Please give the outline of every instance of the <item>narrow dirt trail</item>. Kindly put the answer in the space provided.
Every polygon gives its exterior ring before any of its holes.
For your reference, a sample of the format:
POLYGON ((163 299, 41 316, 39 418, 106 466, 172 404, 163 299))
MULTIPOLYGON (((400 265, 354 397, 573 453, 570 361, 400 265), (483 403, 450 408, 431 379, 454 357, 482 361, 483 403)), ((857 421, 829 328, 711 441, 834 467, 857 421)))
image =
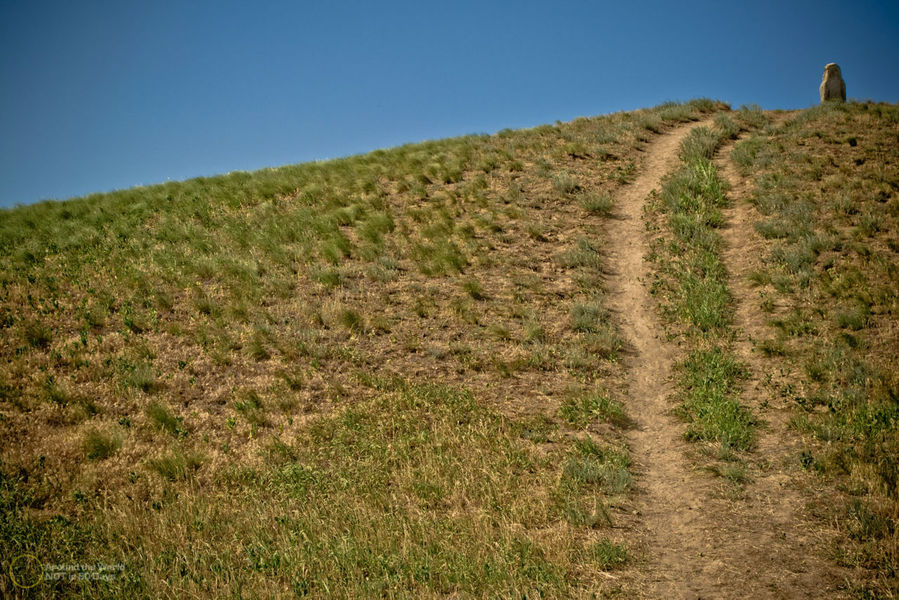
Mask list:
POLYGON ((749 282, 749 275, 759 264, 766 252, 764 242, 753 226, 757 216, 748 201, 751 194, 751 183, 741 176, 730 157, 731 144, 720 152, 715 162, 719 173, 729 186, 728 196, 733 205, 723 211, 727 225, 721 231, 725 245, 721 256, 730 274, 729 287, 734 299, 733 321, 735 330, 734 350, 748 372, 741 399, 762 421, 755 450, 760 470, 747 490, 746 504, 758 511, 772 532, 790 533, 767 541, 773 560, 793 576, 782 581, 783 597, 804 597, 804 593, 816 592, 815 597, 838 597, 839 569, 820 556, 828 536, 808 513, 802 490, 808 490, 814 481, 799 471, 796 459, 802 449, 799 437, 789 430, 793 399, 774 393, 775 385, 784 375, 770 372, 772 366, 759 353, 753 342, 772 335, 761 307, 762 296, 749 282))
POLYGON ((638 509, 650 537, 648 574, 650 578, 645 584, 650 597, 696 597, 712 592, 715 588, 704 574, 701 558, 705 548, 704 532, 710 525, 703 516, 702 507, 705 494, 696 484, 686 464, 680 429, 669 415, 668 398, 672 391, 669 379, 675 351, 664 339, 664 333, 648 290, 649 268, 644 261, 649 245, 642 219, 644 202, 651 192, 659 188, 662 178, 678 166, 678 148, 691 129, 705 123, 699 122, 679 129, 664 136, 649 147, 644 170, 633 184, 627 186, 617 198, 617 218, 608 237, 610 249, 608 262, 613 272, 607 284, 607 300, 629 347, 628 366, 630 404, 627 409, 637 425, 628 436, 632 455, 637 468, 641 495, 637 501, 638 509))
POLYGON ((650 242, 641 217, 645 201, 652 191, 660 188, 661 179, 679 165, 678 148, 691 129, 710 124, 710 120, 684 126, 658 139, 648 147, 644 169, 635 182, 625 187, 617 197, 615 217, 608 230, 610 276, 606 283, 607 301, 626 343, 629 396, 628 413, 636 422, 628 437, 638 483, 636 507, 643 524, 647 560, 639 586, 648 598, 811 598, 829 594, 821 579, 823 566, 795 560, 811 551, 794 518, 796 501, 782 509, 778 495, 785 483, 774 478, 759 478, 747 488, 747 499, 730 499, 723 491, 722 481, 694 468, 688 458, 691 449, 683 439, 684 425, 670 413, 673 387, 669 378, 678 350, 667 341, 649 290, 650 266, 644 261, 650 242))

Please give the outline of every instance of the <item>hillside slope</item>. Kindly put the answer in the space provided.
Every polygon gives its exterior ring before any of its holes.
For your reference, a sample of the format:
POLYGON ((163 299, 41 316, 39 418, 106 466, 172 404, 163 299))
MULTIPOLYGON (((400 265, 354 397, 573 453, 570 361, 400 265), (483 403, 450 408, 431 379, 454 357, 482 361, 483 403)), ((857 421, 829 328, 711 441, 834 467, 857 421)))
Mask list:
POLYGON ((897 527, 899 520, 899 336, 896 329, 899 310, 899 109, 893 105, 853 102, 828 104, 800 112, 779 126, 739 141, 731 154, 734 181, 747 185, 739 199, 741 217, 750 225, 731 268, 745 278, 746 328, 753 332, 754 355, 765 378, 760 380, 760 397, 773 434, 766 452, 801 467, 810 475, 802 489, 817 523, 828 526, 821 537, 828 559, 843 569, 847 592, 854 597, 894 597, 899 593, 897 527))
POLYGON ((855 103, 775 115, 698 100, 525 130, 415 144, 345 159, 141 188, 0 212, 0 354, 0 497, 4 595, 132 597, 311 596, 324 597, 491 597, 690 596, 888 595, 896 592, 896 262, 897 108, 855 103), (739 238, 752 248, 742 255, 726 246, 739 238), (68 565, 88 576, 54 578, 68 565))
MULTIPOLYGON (((600 223, 611 207, 611 195, 641 167, 640 148, 658 132, 721 107, 699 101, 527 130, 413 145, 337 161, 169 184, 6 212, 1 227, 4 322, 3 411, 5 522, 20 524, 4 533, 5 557, 30 551, 49 564, 92 561, 126 565, 108 593, 258 593, 338 589, 348 597, 390 589, 416 590, 416 595, 457 590, 478 595, 542 589, 561 595, 606 584, 595 572, 623 561, 625 549, 604 526, 629 488, 628 456, 616 427, 625 420, 617 390, 619 341, 602 301, 600 223)), ((79 589, 57 582, 58 591, 79 589)))

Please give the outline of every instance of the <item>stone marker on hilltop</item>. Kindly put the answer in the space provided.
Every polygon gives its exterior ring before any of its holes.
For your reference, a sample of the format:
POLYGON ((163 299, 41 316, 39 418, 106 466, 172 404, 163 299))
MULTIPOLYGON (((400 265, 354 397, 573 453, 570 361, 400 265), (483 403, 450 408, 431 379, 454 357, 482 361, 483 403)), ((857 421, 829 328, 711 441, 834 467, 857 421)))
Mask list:
POLYGON ((830 63, 825 66, 825 70, 821 84, 819 88, 821 101, 822 103, 828 100, 835 100, 846 101, 846 93, 845 84, 842 78, 840 67, 835 63, 830 63))

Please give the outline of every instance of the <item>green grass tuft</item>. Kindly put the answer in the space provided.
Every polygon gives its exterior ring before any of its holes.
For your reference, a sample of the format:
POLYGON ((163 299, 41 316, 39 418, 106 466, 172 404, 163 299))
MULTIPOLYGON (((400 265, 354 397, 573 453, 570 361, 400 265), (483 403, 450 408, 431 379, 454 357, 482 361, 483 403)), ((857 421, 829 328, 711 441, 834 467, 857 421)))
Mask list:
POLYGON ((187 431, 184 425, 183 418, 174 416, 168 407, 158 401, 154 401, 149 404, 145 410, 146 414, 152 425, 165 432, 177 437, 183 437, 187 435, 187 431))
POLYGON ((589 192, 581 195, 579 199, 580 205, 589 212, 595 215, 605 217, 611 214, 614 207, 614 200, 609 192, 589 192))
POLYGON ((621 403, 611 397, 607 392, 600 390, 594 390, 586 393, 571 396, 563 403, 560 409, 560 416, 569 423, 577 427, 584 428, 598 420, 612 423, 621 426, 627 425, 628 418, 621 403))
POLYGON ((566 172, 563 172, 556 175, 552 178, 552 184, 554 189, 559 192, 566 195, 571 195, 581 189, 580 185, 576 176, 566 172))
POLYGON ((199 469, 203 462, 202 456, 195 454, 185 454, 179 451, 176 451, 148 461, 148 468, 163 478, 170 481, 176 481, 186 479, 199 469))
POLYGON ((604 539, 594 544, 591 550, 592 556, 601 569, 606 570, 611 570, 619 568, 627 562, 627 552, 625 546, 621 544, 617 544, 607 539, 604 539))
POLYGON ((117 436, 95 428, 87 431, 84 435, 82 441, 82 449, 89 460, 103 460, 109 458, 117 452, 121 446, 121 441, 117 436))
POLYGON ((740 382, 744 375, 743 367, 726 350, 717 347, 710 350, 697 350, 692 352, 681 367, 684 374, 681 413, 689 423, 686 435, 688 439, 718 442, 724 449, 747 450, 752 447, 754 421, 749 412, 739 403, 740 382))

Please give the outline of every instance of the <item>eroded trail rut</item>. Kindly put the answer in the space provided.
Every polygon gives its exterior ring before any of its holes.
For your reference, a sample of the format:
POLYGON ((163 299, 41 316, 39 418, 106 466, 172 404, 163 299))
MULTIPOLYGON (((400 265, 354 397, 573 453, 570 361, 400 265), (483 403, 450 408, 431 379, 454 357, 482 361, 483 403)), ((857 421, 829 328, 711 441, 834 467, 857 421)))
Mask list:
POLYGON ((648 288, 649 268, 644 259, 648 250, 648 240, 641 216, 645 200, 652 191, 659 188, 662 178, 678 166, 677 150, 694 124, 666 135, 649 148, 645 169, 635 182, 624 189, 617 199, 618 215, 609 239, 612 275, 607 283, 608 305, 615 315, 630 351, 627 364, 630 377, 628 410, 636 424, 629 437, 640 483, 639 511, 649 533, 650 557, 648 591, 651 596, 687 596, 690 591, 700 592, 707 587, 695 577, 702 566, 696 559, 705 546, 703 538, 709 524, 702 514, 702 493, 689 478, 678 430, 668 414, 668 398, 672 390, 669 379, 674 356, 673 348, 665 341, 648 288))
POLYGON ((720 482, 691 466, 683 435, 684 425, 671 413, 671 373, 678 349, 666 339, 649 291, 650 265, 644 260, 650 245, 641 214, 649 193, 660 188, 662 178, 679 166, 678 147, 693 127, 708 125, 708 121, 687 125, 663 136, 648 148, 645 166, 640 176, 617 195, 617 214, 607 233, 611 274, 606 284, 607 301, 625 341, 629 384, 628 412, 636 423, 628 436, 638 484, 636 504, 643 525, 647 560, 639 586, 648 598, 811 598, 829 594, 821 578, 826 567, 819 563, 809 564, 810 545, 793 517, 802 501, 797 493, 786 494, 788 506, 783 505, 785 478, 761 476, 748 486, 745 497, 736 501, 722 495, 720 482))

